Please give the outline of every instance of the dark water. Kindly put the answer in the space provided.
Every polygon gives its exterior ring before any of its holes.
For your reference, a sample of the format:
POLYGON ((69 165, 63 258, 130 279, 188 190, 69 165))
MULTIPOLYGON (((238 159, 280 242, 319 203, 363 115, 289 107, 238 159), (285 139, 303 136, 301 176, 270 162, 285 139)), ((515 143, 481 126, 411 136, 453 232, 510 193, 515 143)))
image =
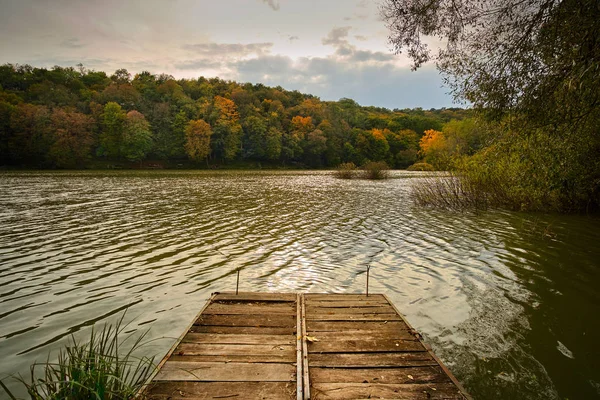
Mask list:
POLYGON ((371 264, 371 291, 387 293, 476 399, 600 399, 600 219, 580 216, 548 216, 493 212, 477 215, 424 210, 413 207, 408 197, 411 185, 419 181, 419 174, 399 173, 386 182, 336 180, 325 172, 245 172, 225 173, 169 172, 63 173, 0 173, 0 377, 13 372, 27 373, 31 362, 45 360, 49 352, 65 344, 70 334, 85 338, 92 323, 113 322, 128 305, 129 330, 148 330, 154 340, 145 351, 162 355, 197 312, 211 292, 235 289, 235 268, 242 267, 241 290, 260 291, 357 292, 364 290, 366 265, 371 264))

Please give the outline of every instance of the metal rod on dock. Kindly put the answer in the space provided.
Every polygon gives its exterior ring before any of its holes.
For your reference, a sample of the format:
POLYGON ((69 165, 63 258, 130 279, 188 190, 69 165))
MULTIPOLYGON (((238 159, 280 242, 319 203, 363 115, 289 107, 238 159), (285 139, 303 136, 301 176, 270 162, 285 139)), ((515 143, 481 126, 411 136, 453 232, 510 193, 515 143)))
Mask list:
POLYGON ((370 265, 368 265, 367 268, 367 272, 366 289, 366 295, 368 298, 369 294, 369 277, 370 265))
POLYGON ((239 287, 239 280, 240 272, 240 268, 238 268, 237 271, 236 288, 236 295, 238 295, 239 287))

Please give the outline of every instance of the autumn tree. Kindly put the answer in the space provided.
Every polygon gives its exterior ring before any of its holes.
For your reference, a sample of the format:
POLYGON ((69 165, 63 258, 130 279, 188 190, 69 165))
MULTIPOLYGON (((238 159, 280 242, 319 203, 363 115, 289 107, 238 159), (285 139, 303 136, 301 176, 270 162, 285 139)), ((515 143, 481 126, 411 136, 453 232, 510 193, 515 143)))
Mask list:
POLYGON ((91 154, 91 147, 93 143, 93 119, 87 115, 77 112, 57 108, 52 111, 51 118, 52 143, 48 153, 49 158, 54 165, 60 168, 71 168, 82 167, 91 154))
POLYGON ((150 151, 152 147, 152 135, 150 125, 142 114, 134 110, 127 113, 124 126, 123 135, 121 143, 120 154, 128 160, 131 161, 142 161, 150 151))
POLYGON ((381 129, 373 129, 369 131, 363 131, 357 136, 356 143, 356 149, 363 159, 361 163, 367 160, 372 161, 384 161, 389 151, 389 145, 381 129))
POLYGON ((10 127, 13 134, 9 141, 9 150, 14 160, 18 163, 30 163, 37 166, 47 166, 47 157, 52 141, 52 137, 50 133, 50 113, 47 107, 28 104, 18 104, 11 113, 10 127))
POLYGON ((189 158, 190 159, 197 162, 207 159, 211 151, 210 141, 213 133, 210 125, 203 120, 193 120, 189 121, 186 127, 185 132, 186 139, 185 150, 189 158))
POLYGON ((304 150, 302 146, 306 136, 310 132, 314 130, 314 125, 310 116, 304 117, 300 116, 296 116, 292 118, 289 132, 283 137, 282 150, 284 157, 290 160, 297 159, 302 155, 304 150))
POLYGON ((448 143, 443 132, 434 130, 428 130, 419 142, 420 146, 420 154, 426 162, 433 165, 436 169, 443 170, 449 168, 450 157, 448 143))
POLYGON ((210 119, 212 123, 214 136, 212 142, 212 147, 216 155, 226 160, 233 160, 240 151, 241 145, 241 139, 243 131, 239 121, 239 115, 234 102, 221 96, 215 96, 212 111, 210 115, 210 119))

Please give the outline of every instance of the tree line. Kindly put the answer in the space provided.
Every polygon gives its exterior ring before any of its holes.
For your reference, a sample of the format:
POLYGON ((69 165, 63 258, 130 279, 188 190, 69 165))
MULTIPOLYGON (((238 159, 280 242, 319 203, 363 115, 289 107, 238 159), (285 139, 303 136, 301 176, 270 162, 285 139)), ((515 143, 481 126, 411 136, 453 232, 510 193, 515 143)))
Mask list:
POLYGON ((142 72, 133 76, 123 68, 108 76, 105 72, 89 70, 82 66, 72 67, 37 68, 27 65, 0 65, 0 155, 3 165, 40 168, 84 168, 92 166, 134 165, 150 160, 166 165, 207 166, 259 163, 317 168, 333 167, 346 161, 360 165, 368 161, 384 161, 394 168, 406 168, 419 159, 419 142, 427 130, 440 130, 446 122, 466 118, 469 111, 457 108, 423 110, 419 108, 403 110, 361 106, 351 99, 335 101, 321 101, 318 97, 277 87, 221 80, 217 78, 176 79, 169 75, 142 72))

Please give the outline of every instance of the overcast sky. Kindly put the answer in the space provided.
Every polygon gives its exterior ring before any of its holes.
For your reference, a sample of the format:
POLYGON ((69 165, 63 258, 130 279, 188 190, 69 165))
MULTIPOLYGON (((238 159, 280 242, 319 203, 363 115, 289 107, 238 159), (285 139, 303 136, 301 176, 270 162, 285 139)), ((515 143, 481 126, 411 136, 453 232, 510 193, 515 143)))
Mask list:
POLYGON ((422 107, 427 109, 454 106, 446 88, 442 87, 441 77, 432 65, 411 73, 408 60, 401 55, 393 55, 387 43, 387 29, 379 17, 377 0, 86 0, 0 0, 0 63, 26 63, 36 66, 74 66, 80 62, 90 69, 103 70, 110 74, 118 68, 127 68, 132 74, 146 70, 155 73, 168 73, 178 78, 205 76, 284 87, 316 95, 325 101, 348 97, 364 105, 373 105, 391 108, 422 107))

